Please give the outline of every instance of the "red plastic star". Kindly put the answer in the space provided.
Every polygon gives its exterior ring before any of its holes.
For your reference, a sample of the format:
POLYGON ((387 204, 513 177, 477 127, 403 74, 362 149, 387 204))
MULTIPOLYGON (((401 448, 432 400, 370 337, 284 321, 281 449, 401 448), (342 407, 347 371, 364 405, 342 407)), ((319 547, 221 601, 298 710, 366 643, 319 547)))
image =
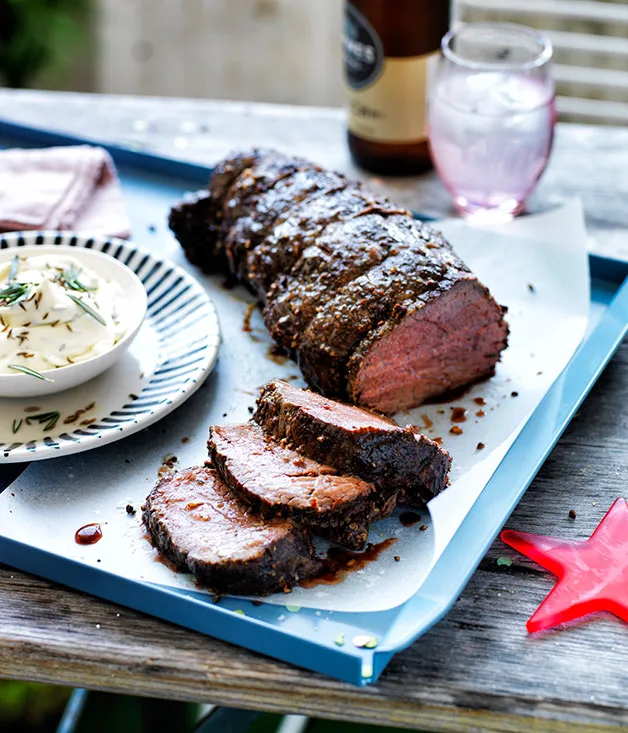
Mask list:
POLYGON ((628 504, 621 498, 615 501, 590 538, 585 541, 574 541, 506 530, 500 535, 503 541, 557 576, 559 581, 526 624, 528 631, 533 632, 553 627, 598 611, 609 611, 628 623, 628 504))

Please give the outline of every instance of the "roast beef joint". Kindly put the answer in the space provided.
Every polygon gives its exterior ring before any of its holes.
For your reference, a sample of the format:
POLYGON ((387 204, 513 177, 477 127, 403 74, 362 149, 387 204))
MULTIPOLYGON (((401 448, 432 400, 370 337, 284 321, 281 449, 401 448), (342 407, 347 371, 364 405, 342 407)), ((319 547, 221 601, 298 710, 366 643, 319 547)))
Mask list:
POLYGON ((280 348, 297 361, 309 385, 322 394, 392 414, 491 376, 509 336, 504 311, 441 235, 412 217, 411 213, 364 189, 362 185, 303 160, 272 151, 256 149, 232 156, 216 166, 207 189, 192 195, 171 210, 169 224, 191 261, 206 271, 228 270, 255 293, 263 309, 264 322, 280 348))

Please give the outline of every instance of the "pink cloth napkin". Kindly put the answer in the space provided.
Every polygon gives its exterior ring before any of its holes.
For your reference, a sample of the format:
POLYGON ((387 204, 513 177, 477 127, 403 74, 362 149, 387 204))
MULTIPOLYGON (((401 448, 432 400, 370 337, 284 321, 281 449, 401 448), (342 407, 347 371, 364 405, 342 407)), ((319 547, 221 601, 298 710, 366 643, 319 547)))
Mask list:
POLYGON ((126 238, 130 236, 130 223, 125 211, 121 188, 114 164, 108 152, 101 148, 88 146, 73 146, 39 149, 12 149, 0 151, 0 231, 39 230, 69 230, 84 234, 114 236, 126 238))

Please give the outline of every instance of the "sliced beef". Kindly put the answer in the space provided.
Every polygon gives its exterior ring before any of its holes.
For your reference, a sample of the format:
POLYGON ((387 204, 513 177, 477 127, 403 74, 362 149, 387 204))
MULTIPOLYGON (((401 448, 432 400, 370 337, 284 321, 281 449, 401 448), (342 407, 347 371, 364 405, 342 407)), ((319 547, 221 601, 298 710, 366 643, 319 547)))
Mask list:
POLYGON ((507 342, 508 330, 503 310, 439 235, 416 222, 408 211, 398 210, 384 199, 364 192, 360 187, 303 160, 274 152, 256 150, 237 155, 218 166, 210 182, 210 196, 173 210, 172 225, 191 259, 205 268, 226 258, 232 271, 253 289, 265 306, 264 321, 281 347, 296 358, 308 383, 325 394, 351 400, 389 414, 491 375, 507 342))
POLYGON ((316 573, 320 567, 309 533, 289 519, 262 519, 255 515, 247 505, 233 497, 214 470, 206 467, 192 467, 161 479, 148 496, 144 508, 143 519, 154 544, 161 554, 180 570, 193 573, 200 583, 217 593, 263 595, 292 587, 300 580, 316 573))
POLYGON ((282 445, 264 433, 258 424, 250 423, 244 425, 211 427, 208 448, 212 464, 230 489, 263 517, 288 516, 320 535, 351 549, 362 549, 367 538, 369 522, 390 514, 396 505, 396 496, 389 493, 381 497, 372 484, 352 475, 339 475, 336 469, 306 457, 282 445))
POLYGON ((439 445, 409 428, 402 428, 386 418, 363 409, 333 401, 308 390, 303 390, 277 379, 264 387, 258 400, 254 419, 266 432, 277 440, 285 440, 295 449, 314 460, 326 463, 343 473, 357 476, 372 483, 385 494, 399 493, 399 502, 420 507, 446 487, 451 458, 439 445))

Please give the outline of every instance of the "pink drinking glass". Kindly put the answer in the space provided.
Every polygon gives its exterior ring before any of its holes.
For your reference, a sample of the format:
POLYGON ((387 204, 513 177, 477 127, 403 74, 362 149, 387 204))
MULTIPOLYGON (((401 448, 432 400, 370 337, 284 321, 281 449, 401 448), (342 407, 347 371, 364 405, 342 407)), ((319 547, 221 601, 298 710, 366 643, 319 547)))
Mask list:
POLYGON ((428 134, 431 156, 438 174, 453 197, 455 207, 462 216, 470 220, 494 223, 509 221, 523 210, 525 203, 545 169, 552 146, 555 121, 555 91, 550 69, 552 50, 550 41, 536 30, 511 23, 469 23, 449 32, 442 40, 442 55, 432 78, 428 104, 428 134))

